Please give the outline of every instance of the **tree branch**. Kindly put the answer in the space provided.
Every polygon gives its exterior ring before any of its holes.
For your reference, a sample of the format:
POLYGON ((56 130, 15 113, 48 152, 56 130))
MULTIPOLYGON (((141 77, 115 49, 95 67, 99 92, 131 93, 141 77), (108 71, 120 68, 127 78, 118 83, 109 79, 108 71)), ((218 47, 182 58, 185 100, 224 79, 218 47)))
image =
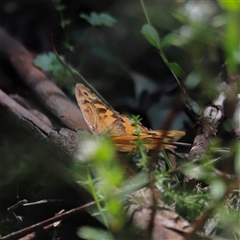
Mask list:
POLYGON ((56 152, 62 157, 67 155, 71 155, 77 147, 77 138, 76 133, 69 129, 63 128, 58 132, 53 130, 53 129, 40 120, 27 110, 12 99, 6 94, 0 90, 0 105, 4 114, 4 116, 8 118, 11 122, 18 126, 26 132, 27 132, 32 136, 36 138, 40 141, 45 143, 51 150, 57 150, 56 152))
POLYGON ((75 130, 80 128, 89 129, 85 121, 81 112, 56 85, 47 78, 45 74, 33 65, 33 54, 31 54, 17 41, 9 36, 4 30, 0 28, 1 44, 0 52, 0 56, 10 62, 22 80, 32 91, 38 98, 55 116, 59 118, 61 122, 71 129, 75 130))

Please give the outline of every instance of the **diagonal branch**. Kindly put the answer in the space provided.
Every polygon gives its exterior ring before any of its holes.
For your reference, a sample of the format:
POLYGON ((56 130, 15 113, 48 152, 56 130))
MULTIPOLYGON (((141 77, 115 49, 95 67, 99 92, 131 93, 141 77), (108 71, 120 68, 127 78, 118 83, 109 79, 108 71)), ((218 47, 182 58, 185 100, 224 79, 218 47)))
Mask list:
POLYGON ((76 133, 69 129, 62 128, 59 132, 55 131, 50 127, 48 126, 27 110, 12 99, 6 94, 0 90, 0 105, 1 109, 4 114, 4 116, 8 118, 8 120, 12 122, 18 126, 26 132, 27 132, 32 136, 36 138, 40 141, 45 143, 51 150, 58 150, 54 152, 57 152, 63 158, 62 154, 66 156, 66 155, 71 155, 77 147, 77 138, 76 133))
POLYGON ((47 78, 45 74, 33 65, 33 54, 29 53, 20 43, 8 35, 4 30, 0 28, 1 44, 0 52, 0 56, 10 62, 13 67, 21 78, 24 83, 25 83, 44 105, 68 127, 74 130, 81 128, 88 129, 87 125, 80 111, 56 85, 47 78), (71 118, 71 121, 68 119, 71 118))
POLYGON ((198 134, 195 138, 191 149, 188 158, 190 162, 195 162, 200 160, 206 152, 208 144, 212 137, 216 134, 217 130, 219 124, 223 118, 224 114, 224 110, 223 103, 224 105, 225 95, 221 92, 217 99, 213 102, 211 106, 206 107, 203 112, 202 116, 200 120, 200 127, 198 130, 198 134))

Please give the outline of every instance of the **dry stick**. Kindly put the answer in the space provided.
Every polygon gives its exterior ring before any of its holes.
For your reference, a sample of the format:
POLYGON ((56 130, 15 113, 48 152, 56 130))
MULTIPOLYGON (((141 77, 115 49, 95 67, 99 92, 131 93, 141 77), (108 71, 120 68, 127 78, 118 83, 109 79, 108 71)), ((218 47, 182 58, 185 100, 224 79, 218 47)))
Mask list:
MULTIPOLYGON (((225 99, 225 95, 221 92, 220 94, 216 100, 214 101, 212 105, 207 107, 204 111, 200 120, 200 127, 198 130, 198 135, 195 137, 192 148, 191 148, 188 159, 191 162, 196 162, 200 160, 204 155, 206 153, 207 147, 212 137, 216 134, 218 126, 224 115, 224 109, 223 104, 225 99)), ((186 182, 190 179, 185 179, 186 182)))
MULTIPOLYGON (((7 239, 7 240, 19 238, 20 237, 36 230, 50 224, 54 222, 56 222, 65 218, 70 217, 89 207, 96 205, 96 203, 95 201, 91 201, 91 202, 68 211, 60 214, 58 215, 31 226, 15 232, 0 238, 0 240, 4 240, 7 239)), ((113 194, 113 198, 115 195, 116 197, 118 196, 122 197, 124 194, 124 197, 127 193, 128 195, 129 189, 128 187, 117 193, 113 194)), ((61 171, 65 169, 60 168, 57 169, 61 171)), ((104 199, 100 199, 101 202, 105 200, 104 199)))
POLYGON ((64 153, 68 155, 72 154, 72 152, 76 149, 77 145, 77 140, 76 133, 69 129, 62 129, 58 132, 53 130, 27 110, 12 99, 6 94, 0 90, 0 106, 2 106, 4 115, 6 117, 10 120, 16 125, 36 138, 42 142, 46 143, 50 147, 48 148, 58 150, 53 152, 58 154, 62 157, 64 157, 64 153))
POLYGON ((93 202, 91 202, 81 206, 68 211, 53 217, 38 223, 31 226, 15 232, 0 238, 0 240, 4 240, 17 239, 27 234, 37 230, 37 229, 42 228, 45 226, 63 219, 74 215, 75 214, 87 208, 96 204, 94 200, 93 202))
POLYGON ((24 126, 29 125, 25 128, 27 129, 31 123, 32 126, 33 125, 38 126, 36 127, 40 130, 40 134, 43 138, 47 137, 47 133, 48 135, 52 130, 50 127, 41 121, 31 113, 11 98, 0 89, 0 104, 3 106, 4 114, 5 112, 4 117, 13 116, 19 119, 19 122, 21 123, 20 121, 27 121, 27 122, 24 126))
POLYGON ((88 129, 88 127, 80 111, 68 98, 56 85, 47 78, 45 74, 33 65, 33 55, 28 52, 20 43, 8 35, 4 30, 0 28, 1 44, 0 52, 0 56, 4 58, 11 63, 13 67, 24 82, 36 95, 47 108, 65 124, 65 125, 74 130, 81 128, 88 129))
MULTIPOLYGON (((212 105, 207 107, 204 111, 202 116, 201 123, 200 127, 198 131, 198 135, 195 137, 192 149, 190 151, 189 156, 188 158, 190 162, 195 162, 199 161, 203 157, 207 150, 207 147, 212 137, 216 134, 218 126, 224 115, 224 106, 225 94, 221 91, 218 97, 218 98, 213 101, 212 105)), ((200 228, 205 222, 210 214, 213 210, 213 208, 212 208, 208 210, 200 217, 201 218, 196 219, 193 225, 193 231, 186 235, 186 240, 191 239, 195 232, 199 230, 200 228)), ((184 181, 187 182, 192 179, 191 177, 187 176, 186 175, 184 181)))

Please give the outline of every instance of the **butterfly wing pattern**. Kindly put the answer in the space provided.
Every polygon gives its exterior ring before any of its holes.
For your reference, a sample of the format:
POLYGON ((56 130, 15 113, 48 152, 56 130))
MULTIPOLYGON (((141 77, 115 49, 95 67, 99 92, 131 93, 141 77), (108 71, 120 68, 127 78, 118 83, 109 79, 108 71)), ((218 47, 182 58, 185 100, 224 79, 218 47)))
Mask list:
MULTIPOLYGON (((89 128, 93 134, 99 134, 110 133, 112 140, 115 145, 117 150, 121 152, 131 152, 135 146, 132 142, 137 141, 138 137, 136 133, 135 134, 136 127, 132 125, 132 120, 128 117, 119 113, 106 104, 102 99, 95 94, 91 92, 88 88, 81 84, 77 84, 75 90, 76 99, 79 106, 82 112, 86 122, 89 128)), ((159 150, 166 149, 175 149, 170 143, 176 141, 186 134, 182 131, 172 130, 149 130, 141 124, 137 126, 140 130, 140 136, 143 141, 146 142, 145 147, 150 150, 155 149, 159 150)))

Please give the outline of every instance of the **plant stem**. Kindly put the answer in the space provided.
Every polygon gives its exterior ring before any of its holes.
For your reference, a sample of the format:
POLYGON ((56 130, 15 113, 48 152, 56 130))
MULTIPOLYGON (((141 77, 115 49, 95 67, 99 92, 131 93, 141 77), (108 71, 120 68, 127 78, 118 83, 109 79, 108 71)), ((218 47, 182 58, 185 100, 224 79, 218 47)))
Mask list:
MULTIPOLYGON (((169 169, 173 170, 173 167, 165 151, 163 150, 162 152, 166 162, 169 168, 169 169)), ((177 176, 175 174, 174 177, 177 184, 181 183, 180 182, 177 176)))
POLYGON ((101 204, 99 200, 96 192, 94 187, 93 180, 91 176, 90 169, 89 165, 87 168, 87 178, 90 188, 91 193, 93 197, 100 214, 102 217, 102 221, 103 219, 104 224, 108 229, 109 227, 109 225, 102 208, 101 204))

